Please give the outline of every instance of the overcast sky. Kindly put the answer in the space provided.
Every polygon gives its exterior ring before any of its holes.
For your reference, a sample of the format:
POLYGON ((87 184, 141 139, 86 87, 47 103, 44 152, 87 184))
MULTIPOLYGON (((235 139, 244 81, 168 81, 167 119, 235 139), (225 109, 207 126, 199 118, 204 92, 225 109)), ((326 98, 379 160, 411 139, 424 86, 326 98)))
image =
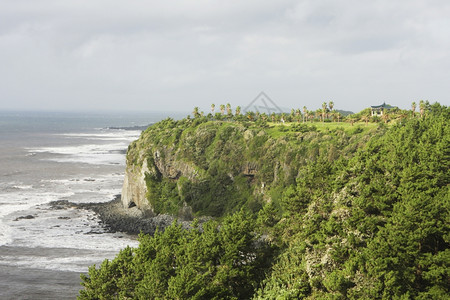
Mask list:
POLYGON ((156 1, 134 0, 0 0, 0 109, 79 110, 98 110, 191 111, 195 105, 207 111, 212 103, 246 106, 263 90, 281 107, 318 109, 324 101, 334 101, 335 108, 356 111, 385 102, 404 108, 410 108, 412 102, 423 99, 450 105, 450 1, 446 0, 266 0, 229 0, 225 1, 191 0, 156 1))

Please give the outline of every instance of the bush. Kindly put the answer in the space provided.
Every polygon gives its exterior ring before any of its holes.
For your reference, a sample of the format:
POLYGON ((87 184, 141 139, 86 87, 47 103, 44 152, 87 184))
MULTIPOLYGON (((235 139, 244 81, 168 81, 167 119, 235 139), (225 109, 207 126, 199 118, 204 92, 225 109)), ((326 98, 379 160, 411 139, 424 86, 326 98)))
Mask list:
POLYGON ((249 299, 253 294, 255 288, 263 278, 272 254, 270 248, 258 241, 258 237, 253 234, 255 224, 250 215, 241 210, 235 214, 226 217, 220 226, 217 222, 211 221, 204 224, 202 231, 195 222, 191 230, 183 230, 180 225, 174 223, 163 232, 157 231, 154 236, 140 235, 139 240, 139 247, 135 249, 127 248, 119 253, 117 257, 111 261, 105 260, 98 269, 94 266, 90 267, 87 275, 81 275, 83 288, 78 299, 192 299, 249 299))

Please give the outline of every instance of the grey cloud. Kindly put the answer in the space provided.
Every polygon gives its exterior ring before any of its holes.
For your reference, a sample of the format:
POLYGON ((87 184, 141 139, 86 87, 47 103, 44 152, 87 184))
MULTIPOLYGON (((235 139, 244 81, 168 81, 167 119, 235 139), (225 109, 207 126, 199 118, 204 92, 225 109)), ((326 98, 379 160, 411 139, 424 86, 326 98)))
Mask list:
POLYGON ((445 103, 445 78, 449 78, 450 45, 448 19, 450 5, 445 1, 333 1, 329 0, 307 1, 286 0, 282 1, 153 1, 85 0, 49 1, 3 0, 0 17, 0 80, 5 84, 0 87, 0 108, 25 107, 38 108, 44 104, 68 110, 77 106, 89 109, 102 108, 107 102, 109 108, 122 109, 124 101, 137 109, 174 108, 190 110, 192 106, 208 106, 213 101, 243 105, 263 89, 280 102, 281 106, 319 106, 325 99, 331 99, 343 108, 357 110, 386 98, 393 99, 393 104, 407 106, 418 97, 434 97, 445 103), (430 76, 423 75, 433 69, 432 84, 430 76))

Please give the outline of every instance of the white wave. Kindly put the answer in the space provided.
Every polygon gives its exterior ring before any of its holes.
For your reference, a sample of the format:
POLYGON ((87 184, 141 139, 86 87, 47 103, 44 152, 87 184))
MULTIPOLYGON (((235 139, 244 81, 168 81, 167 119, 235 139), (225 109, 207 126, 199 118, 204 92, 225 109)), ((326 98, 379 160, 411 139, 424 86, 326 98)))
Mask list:
POLYGON ((14 189, 23 190, 28 190, 33 188, 33 186, 31 185, 14 185, 10 188, 14 189))
POLYGON ((20 217, 22 212, 28 212, 33 207, 56 200, 74 195, 74 192, 56 193, 45 192, 43 193, 31 192, 27 191, 27 192, 20 191, 16 192, 0 193, 0 246, 11 243, 14 238, 14 234, 11 228, 11 223, 15 218, 20 217), (15 216, 8 219, 7 216, 11 215, 15 213, 15 216))
MULTIPOLYGON (((113 259, 117 254, 120 249, 115 248, 104 251, 90 251, 86 253, 82 253, 77 249, 69 249, 65 254, 62 250, 60 256, 56 255, 52 257, 39 255, 0 255, 0 265, 3 265, 16 267, 38 269, 65 271, 69 271, 82 273, 83 272, 87 272, 88 266, 95 264, 100 264, 105 259, 113 259)), ((45 248, 40 249, 40 252, 46 252, 45 248)))
POLYGON ((33 191, 29 192, 21 192, 16 192, 0 193, 0 204, 2 208, 0 211, 0 217, 8 215, 15 212, 26 210, 34 206, 43 204, 63 198, 72 196, 75 192, 70 191, 62 193, 44 192, 33 191))
POLYGON ((28 152, 33 153, 47 153, 59 155, 63 156, 48 158, 46 160, 59 162, 82 163, 104 165, 125 165, 125 159, 124 150, 125 152, 129 144, 122 142, 118 143, 102 144, 91 144, 72 146, 48 147, 35 148, 33 149, 27 148, 28 152))
POLYGON ((92 133, 71 133, 59 134, 62 136, 73 138, 80 138, 92 140, 100 140, 109 141, 126 140, 131 141, 136 139, 140 136, 141 132, 139 131, 131 131, 116 130, 112 131, 104 131, 92 133))
POLYGON ((57 179, 41 180, 41 182, 47 189, 54 190, 69 190, 74 192, 74 194, 68 197, 62 199, 77 203, 97 202, 96 203, 111 201, 116 195, 121 193, 124 175, 123 173, 111 173, 113 174, 102 175, 98 175, 95 177, 78 177, 66 179, 57 179))
POLYGON ((58 154, 76 155, 83 154, 92 154, 90 153, 99 154, 104 154, 108 153, 112 151, 119 151, 127 148, 128 144, 121 142, 122 143, 100 144, 90 144, 71 146, 49 147, 44 147, 32 149, 28 149, 29 152, 43 153, 44 152, 58 154))
POLYGON ((116 235, 105 232, 105 230, 99 223, 98 215, 91 211, 74 208, 55 209, 46 204, 42 204, 26 210, 17 211, 4 218, 12 233, 15 246, 37 248, 35 247, 52 248, 75 248, 79 249, 107 251, 113 249, 119 249, 133 242, 128 239, 119 239, 116 235), (33 216, 30 218, 23 218, 23 216, 33 216))
POLYGON ((141 131, 107 130, 102 130, 88 133, 67 133, 58 135, 71 139, 81 139, 86 142, 89 141, 87 144, 63 146, 28 148, 28 155, 35 156, 36 154, 43 153, 55 154, 55 157, 46 157, 45 160, 66 163, 83 163, 97 165, 125 165, 125 152, 130 142, 138 138, 141 131))

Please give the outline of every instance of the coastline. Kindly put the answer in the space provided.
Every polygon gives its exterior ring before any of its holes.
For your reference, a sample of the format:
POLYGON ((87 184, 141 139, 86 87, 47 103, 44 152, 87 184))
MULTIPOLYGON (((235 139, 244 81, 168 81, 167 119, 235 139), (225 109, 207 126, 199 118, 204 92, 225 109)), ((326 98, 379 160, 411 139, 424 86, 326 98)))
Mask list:
POLYGON ((100 220, 100 225, 107 230, 106 231, 111 233, 120 232, 136 236, 141 233, 153 235, 157 229, 162 230, 171 225, 176 220, 185 228, 189 228, 191 223, 190 221, 180 221, 170 215, 163 214, 155 216, 148 216, 136 207, 128 208, 124 208, 121 199, 121 195, 116 195, 114 199, 110 201, 101 203, 75 203, 64 200, 58 200, 50 203, 52 209, 66 209, 71 207, 73 208, 90 210, 96 213, 100 220))

